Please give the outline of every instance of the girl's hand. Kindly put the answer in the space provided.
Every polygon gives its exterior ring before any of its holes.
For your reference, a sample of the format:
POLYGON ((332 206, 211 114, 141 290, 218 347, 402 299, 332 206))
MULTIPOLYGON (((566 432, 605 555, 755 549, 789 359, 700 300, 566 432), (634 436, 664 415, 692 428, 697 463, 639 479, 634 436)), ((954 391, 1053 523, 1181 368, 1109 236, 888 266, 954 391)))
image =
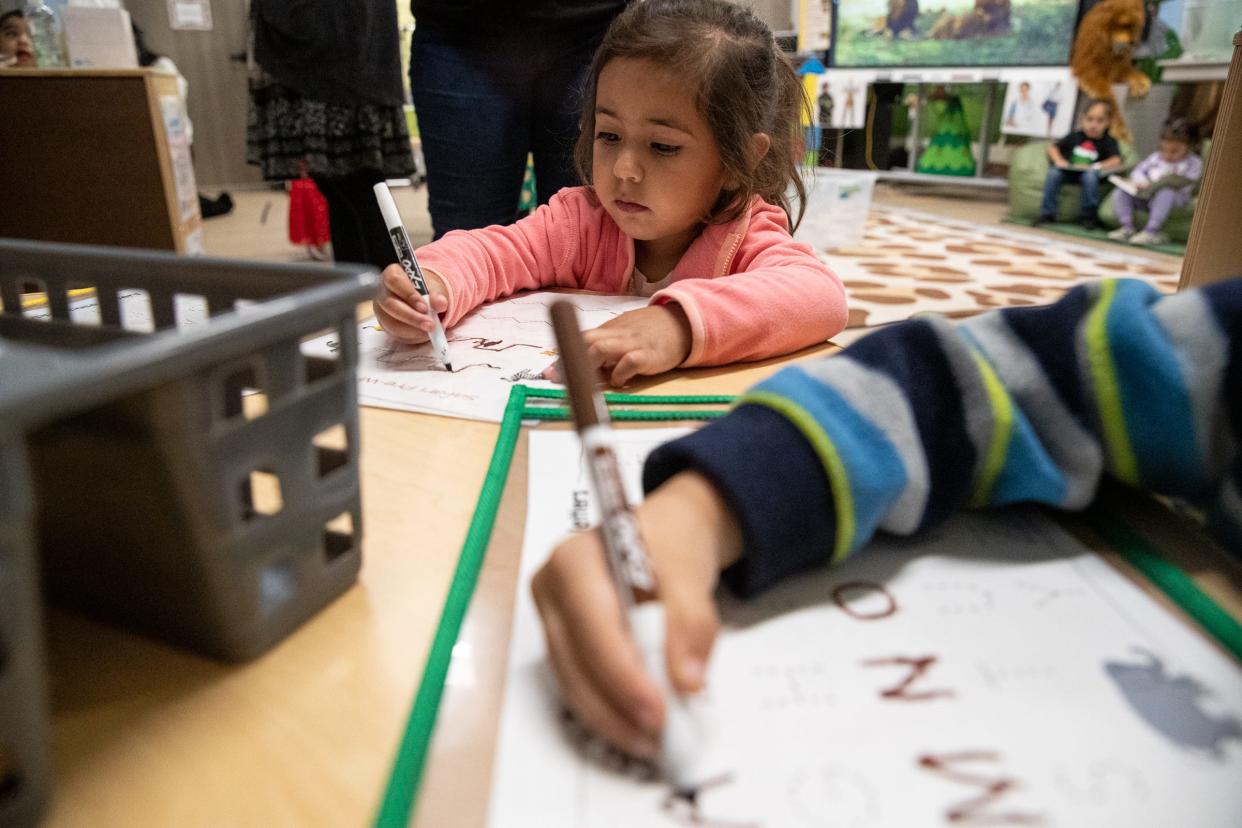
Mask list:
POLYGON ((428 303, 418 292, 400 264, 392 264, 383 270, 380 290, 373 302, 373 307, 376 317, 384 331, 397 340, 410 343, 426 342, 435 325, 429 310, 433 309, 438 314, 446 312, 448 308, 448 298, 442 279, 432 271, 423 271, 431 301, 429 309, 428 303))
MULTIPOLYGON (((536 574, 531 587, 543 624, 550 660, 565 702, 583 724, 618 748, 636 756, 655 757, 665 710, 662 691, 645 669, 642 658, 622 619, 622 606, 608 568, 599 529, 565 539, 536 574)), ((636 511, 656 579, 658 596, 664 605, 667 625, 665 646, 666 672, 676 692, 695 693, 703 689, 707 662, 720 624, 712 596, 721 570, 739 557, 743 540, 735 519, 708 479, 694 472, 682 472, 655 491, 636 511)))
POLYGON ((679 304, 671 303, 629 311, 584 334, 589 356, 613 386, 623 386, 636 376, 659 374, 679 366, 690 353, 692 338, 689 322, 679 304))

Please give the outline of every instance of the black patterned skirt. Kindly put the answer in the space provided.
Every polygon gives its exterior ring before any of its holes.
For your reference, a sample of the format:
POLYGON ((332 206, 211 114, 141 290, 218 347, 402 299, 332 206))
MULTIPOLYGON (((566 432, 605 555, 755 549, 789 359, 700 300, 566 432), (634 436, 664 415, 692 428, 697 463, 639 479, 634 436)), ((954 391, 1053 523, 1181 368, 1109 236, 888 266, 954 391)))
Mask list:
POLYGON ((415 170, 405 115, 401 107, 361 103, 353 106, 332 104, 307 98, 274 80, 261 71, 251 78, 247 130, 247 162, 260 167, 265 180, 278 181, 300 178, 305 175, 341 177, 360 171, 379 171, 387 178, 407 177, 415 170))

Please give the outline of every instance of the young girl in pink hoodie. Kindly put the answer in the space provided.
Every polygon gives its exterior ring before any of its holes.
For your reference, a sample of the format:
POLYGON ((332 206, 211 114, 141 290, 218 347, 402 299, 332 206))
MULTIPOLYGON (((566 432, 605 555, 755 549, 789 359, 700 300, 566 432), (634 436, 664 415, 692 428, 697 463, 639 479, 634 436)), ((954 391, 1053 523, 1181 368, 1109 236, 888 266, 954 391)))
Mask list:
POLYGON ((424 341, 436 311, 448 329, 480 304, 523 290, 558 287, 652 297, 648 307, 625 313, 586 334, 592 356, 614 385, 679 367, 716 365, 775 356, 826 340, 844 327, 847 314, 843 285, 807 246, 791 239, 790 187, 805 201, 797 164, 801 154, 800 113, 807 104, 799 80, 766 26, 748 10, 720 0, 649 0, 631 5, 612 25, 596 54, 586 88, 575 157, 586 187, 565 188, 532 215, 512 225, 453 232, 417 251, 431 294, 430 309, 397 265, 386 268, 374 311, 385 330, 400 341, 424 341))

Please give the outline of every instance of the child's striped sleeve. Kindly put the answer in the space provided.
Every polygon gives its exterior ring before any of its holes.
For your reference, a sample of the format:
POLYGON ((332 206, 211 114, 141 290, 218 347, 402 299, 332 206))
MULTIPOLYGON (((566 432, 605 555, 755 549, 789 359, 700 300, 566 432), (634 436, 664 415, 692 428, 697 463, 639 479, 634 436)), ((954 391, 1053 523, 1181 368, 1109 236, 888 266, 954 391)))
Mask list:
POLYGON ((956 326, 940 318, 922 318, 880 330, 836 356, 787 368, 745 393, 734 413, 692 435, 656 450, 648 462, 644 482, 650 490, 676 472, 692 466, 714 481, 737 515, 746 538, 746 557, 725 576, 742 593, 754 592, 801 568, 846 557, 863 546, 878 529, 906 535, 942 520, 955 509, 1031 501, 1073 510, 1089 503, 1103 475, 1196 503, 1208 512, 1212 527, 1229 544, 1242 549, 1242 471, 1236 442, 1242 433, 1242 335, 1242 279, 1165 298, 1141 281, 1107 280, 1077 288, 1051 306, 991 312, 956 326))

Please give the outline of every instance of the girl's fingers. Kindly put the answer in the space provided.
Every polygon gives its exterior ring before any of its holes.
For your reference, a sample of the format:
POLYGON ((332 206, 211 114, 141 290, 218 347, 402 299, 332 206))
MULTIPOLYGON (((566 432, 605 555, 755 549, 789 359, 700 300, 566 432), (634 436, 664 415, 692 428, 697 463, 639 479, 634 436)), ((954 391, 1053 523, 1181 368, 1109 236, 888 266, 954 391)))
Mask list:
POLYGON ((389 265, 382 273, 381 286, 377 301, 394 298, 420 312, 427 312, 427 305, 404 272, 398 265, 389 265))
POLYGON ((389 265, 382 273, 382 290, 401 299, 421 313, 429 313, 433 306, 439 314, 448 310, 448 300, 441 287, 437 285, 428 284, 428 289, 431 299, 430 305, 425 297, 417 289, 399 265, 389 265))
POLYGON ((374 303, 374 307, 382 310, 390 317, 409 327, 423 329, 423 323, 430 323, 430 317, 418 311, 400 297, 385 294, 379 297, 374 303))
POLYGON ((672 595, 666 595, 661 598, 665 603, 666 621, 666 670, 675 689, 681 693, 696 693, 704 688, 706 668, 719 628, 719 619, 711 593, 693 593, 688 591, 672 595))
POLYGON ((411 304, 420 296, 404 270, 397 264, 387 266, 382 272, 382 289, 398 297, 411 304))
POLYGON ((582 333, 584 340, 588 345, 601 338, 615 334, 616 320, 622 317, 615 317, 597 327, 583 331, 582 333))
POLYGON ((617 337, 607 337, 588 344, 587 353, 594 367, 599 368, 612 367, 629 349, 626 341, 617 337))
POLYGON ((560 361, 557 360, 545 368, 541 373, 541 377, 546 380, 553 382, 561 382, 560 371, 560 361))
POLYGON ((588 347, 588 357, 596 372, 596 380, 599 385, 606 386, 614 384, 612 380, 612 373, 620 355, 624 354, 624 349, 617 340, 604 340, 599 343, 588 347))
POLYGON ((394 304, 385 304, 377 299, 373 306, 376 316, 382 328, 387 334, 400 341, 407 342, 422 342, 428 338, 424 329, 416 322, 412 323, 405 318, 406 313, 410 311, 409 307, 398 301, 394 304))
POLYGON ((652 355, 647 350, 633 350, 625 353, 618 359, 609 379, 611 384, 616 387, 621 387, 640 374, 646 373, 649 368, 652 355))

